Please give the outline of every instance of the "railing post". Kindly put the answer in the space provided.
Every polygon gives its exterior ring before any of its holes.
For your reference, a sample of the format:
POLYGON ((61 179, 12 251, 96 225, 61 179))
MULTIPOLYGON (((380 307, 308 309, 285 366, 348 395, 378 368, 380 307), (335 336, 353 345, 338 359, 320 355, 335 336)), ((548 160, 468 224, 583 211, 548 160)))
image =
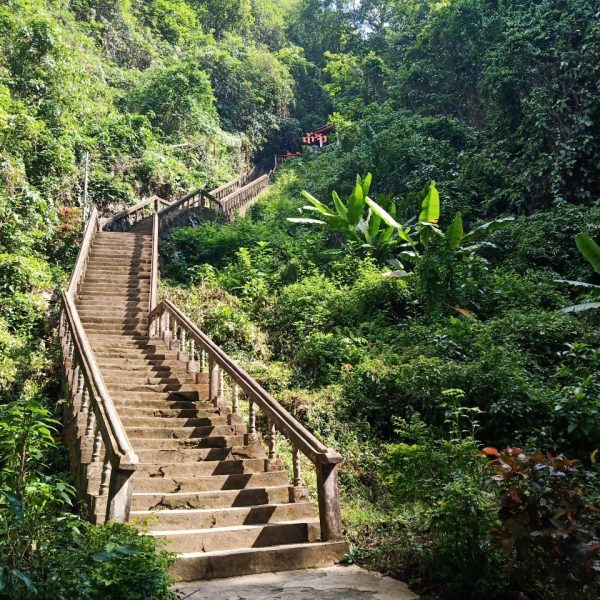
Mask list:
POLYGON ((338 481, 337 464, 326 463, 316 465, 319 514, 321 530, 321 541, 334 541, 342 539, 340 508, 338 481))
POLYGON ((209 399, 216 408, 222 408, 225 403, 224 400, 221 375, 221 369, 213 356, 209 355, 209 399))
POLYGON ((131 507, 131 500, 133 488, 133 477, 135 470, 134 468, 127 468, 131 465, 120 465, 122 466, 112 468, 111 472, 106 517, 106 521, 126 522, 129 520, 131 507))

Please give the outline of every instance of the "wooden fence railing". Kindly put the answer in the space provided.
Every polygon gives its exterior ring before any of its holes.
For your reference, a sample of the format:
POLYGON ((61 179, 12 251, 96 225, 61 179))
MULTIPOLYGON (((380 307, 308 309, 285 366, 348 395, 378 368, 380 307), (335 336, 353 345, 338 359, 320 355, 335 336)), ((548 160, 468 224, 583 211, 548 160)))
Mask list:
POLYGON ((268 422, 268 456, 275 459, 275 442, 278 431, 291 443, 294 487, 300 487, 302 483, 300 453, 304 454, 316 467, 318 501, 321 530, 321 539, 325 541, 341 539, 340 511, 337 472, 337 467, 343 458, 336 452, 323 444, 287 411, 243 369, 197 327, 171 301, 163 300, 149 315, 149 325, 155 336, 162 338, 171 348, 177 350, 181 360, 185 361, 188 371, 194 373, 207 373, 209 385, 209 399, 215 406, 229 412, 232 422, 241 421, 240 403, 242 394, 248 402, 248 431, 250 438, 257 435, 257 408, 263 412, 268 422))
POLYGON ((87 223, 77 261, 67 290, 63 292, 59 331, 65 376, 65 390, 70 401, 66 409, 65 440, 76 467, 75 475, 81 496, 87 501, 90 512, 99 518, 124 522, 129 519, 133 478, 138 460, 108 392, 81 322, 75 303, 75 297, 84 278, 93 236, 101 229, 97 211, 94 206, 87 223))
POLYGON ((106 231, 127 231, 138 222, 165 208, 170 206, 172 203, 157 196, 152 196, 129 208, 114 215, 108 219, 102 222, 102 229, 106 231))

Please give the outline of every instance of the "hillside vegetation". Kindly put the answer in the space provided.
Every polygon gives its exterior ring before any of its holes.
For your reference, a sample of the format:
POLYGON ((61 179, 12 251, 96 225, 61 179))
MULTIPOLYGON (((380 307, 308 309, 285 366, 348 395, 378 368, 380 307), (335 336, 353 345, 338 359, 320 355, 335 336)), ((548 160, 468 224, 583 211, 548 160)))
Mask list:
POLYGON ((115 0, 111 2, 12 0, 0 10, 0 437, 0 598, 169 598, 168 557, 149 539, 124 526, 90 527, 78 516, 60 443, 59 358, 55 345, 56 290, 64 285, 75 256, 82 224, 83 170, 89 153, 89 199, 105 212, 135 202, 142 194, 175 197, 193 187, 216 185, 239 173, 248 159, 272 161, 273 152, 296 148, 298 132, 332 122, 336 142, 319 153, 308 151, 276 172, 275 183, 247 217, 229 225, 210 223, 174 231, 164 245, 163 290, 303 422, 347 458, 341 472, 344 522, 351 549, 348 559, 399 577, 434 598, 595 599, 600 591, 600 492, 596 454, 600 444, 600 310, 568 307, 597 302, 600 262, 592 240, 600 241, 600 3, 596 0, 368 0, 360 3, 258 0, 115 0))

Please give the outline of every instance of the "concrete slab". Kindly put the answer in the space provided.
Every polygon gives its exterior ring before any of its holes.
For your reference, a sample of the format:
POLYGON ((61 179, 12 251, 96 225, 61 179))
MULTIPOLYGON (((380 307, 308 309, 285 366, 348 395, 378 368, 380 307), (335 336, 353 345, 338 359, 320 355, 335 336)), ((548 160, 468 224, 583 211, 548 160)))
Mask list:
POLYGON ((176 588, 182 593, 182 600, 361 600, 416 600, 420 597, 410 591, 406 584, 388 577, 354 566, 337 566, 327 568, 259 574, 235 578, 181 584, 176 588))

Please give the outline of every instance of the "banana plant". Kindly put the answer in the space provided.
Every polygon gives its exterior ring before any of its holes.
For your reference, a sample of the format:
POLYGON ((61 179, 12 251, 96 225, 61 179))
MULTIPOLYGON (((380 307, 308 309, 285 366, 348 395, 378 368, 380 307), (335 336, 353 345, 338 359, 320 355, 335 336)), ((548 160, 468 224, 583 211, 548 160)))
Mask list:
MULTIPOLYGON (((575 241, 578 248, 581 253, 591 265, 596 273, 600 275, 600 247, 589 235, 580 233, 576 236, 575 241)), ((600 285, 596 285, 581 281, 561 280, 556 280, 562 283, 566 283, 570 285, 588 289, 593 300, 600 299, 600 285)), ((570 306, 561 310, 561 312, 572 313, 583 312, 592 309, 600 308, 600 301, 591 301, 570 306)))
POLYGON ((415 266, 429 247, 456 256, 471 255, 489 247, 495 247, 493 243, 476 240, 481 236, 488 234, 514 220, 513 216, 502 218, 484 224, 467 233, 463 229, 462 216, 459 211, 445 232, 439 227, 440 209, 440 197, 435 181, 431 181, 422 203, 417 223, 412 225, 399 223, 396 219, 397 209, 395 199, 388 195, 378 196, 379 203, 368 196, 373 176, 369 173, 362 179, 357 175, 354 189, 345 203, 334 190, 332 194, 333 208, 323 203, 305 190, 301 194, 311 203, 301 209, 307 212, 316 213, 317 218, 297 217, 287 218, 292 223, 324 225, 336 232, 344 234, 349 239, 366 247, 387 252, 388 263, 395 270, 384 273, 385 277, 407 277, 414 274, 406 270, 401 260, 406 260, 415 266), (397 257, 388 258, 398 250, 397 257), (431 243, 435 238, 436 244, 431 243))
POLYGON ((304 212, 316 213, 314 218, 308 217, 293 217, 286 219, 290 222, 302 224, 326 225, 333 231, 343 234, 352 241, 360 244, 364 247, 378 249, 395 244, 397 239, 395 234, 400 226, 394 219, 397 211, 395 199, 392 195, 381 195, 377 198, 379 203, 375 202, 368 196, 371 184, 372 177, 370 173, 363 178, 357 175, 355 186, 352 192, 344 202, 336 191, 332 192, 333 207, 326 205, 305 190, 301 193, 311 204, 301 207, 304 212), (392 222, 392 225, 386 223, 386 219, 392 222), (384 204, 386 210, 380 205, 384 204))
MULTIPOLYGON (((411 236, 411 228, 403 228, 399 233, 399 238, 404 241, 398 259, 392 259, 387 262, 397 270, 386 272, 385 277, 406 277, 413 274, 407 272, 399 259, 405 259, 414 264, 418 263, 424 253, 432 246, 432 240, 436 239, 435 250, 448 256, 454 255, 458 257, 472 255, 486 248, 497 248, 494 243, 483 241, 476 241, 481 237, 505 226, 515 218, 507 217, 494 220, 481 225, 466 233, 464 231, 461 211, 457 213, 445 232, 439 227, 440 207, 439 193, 435 185, 435 181, 432 181, 422 202, 420 215, 416 228, 418 235, 418 242, 411 236)), ((402 228, 394 219, 387 219, 382 213, 382 217, 385 222, 398 228, 402 228)))

